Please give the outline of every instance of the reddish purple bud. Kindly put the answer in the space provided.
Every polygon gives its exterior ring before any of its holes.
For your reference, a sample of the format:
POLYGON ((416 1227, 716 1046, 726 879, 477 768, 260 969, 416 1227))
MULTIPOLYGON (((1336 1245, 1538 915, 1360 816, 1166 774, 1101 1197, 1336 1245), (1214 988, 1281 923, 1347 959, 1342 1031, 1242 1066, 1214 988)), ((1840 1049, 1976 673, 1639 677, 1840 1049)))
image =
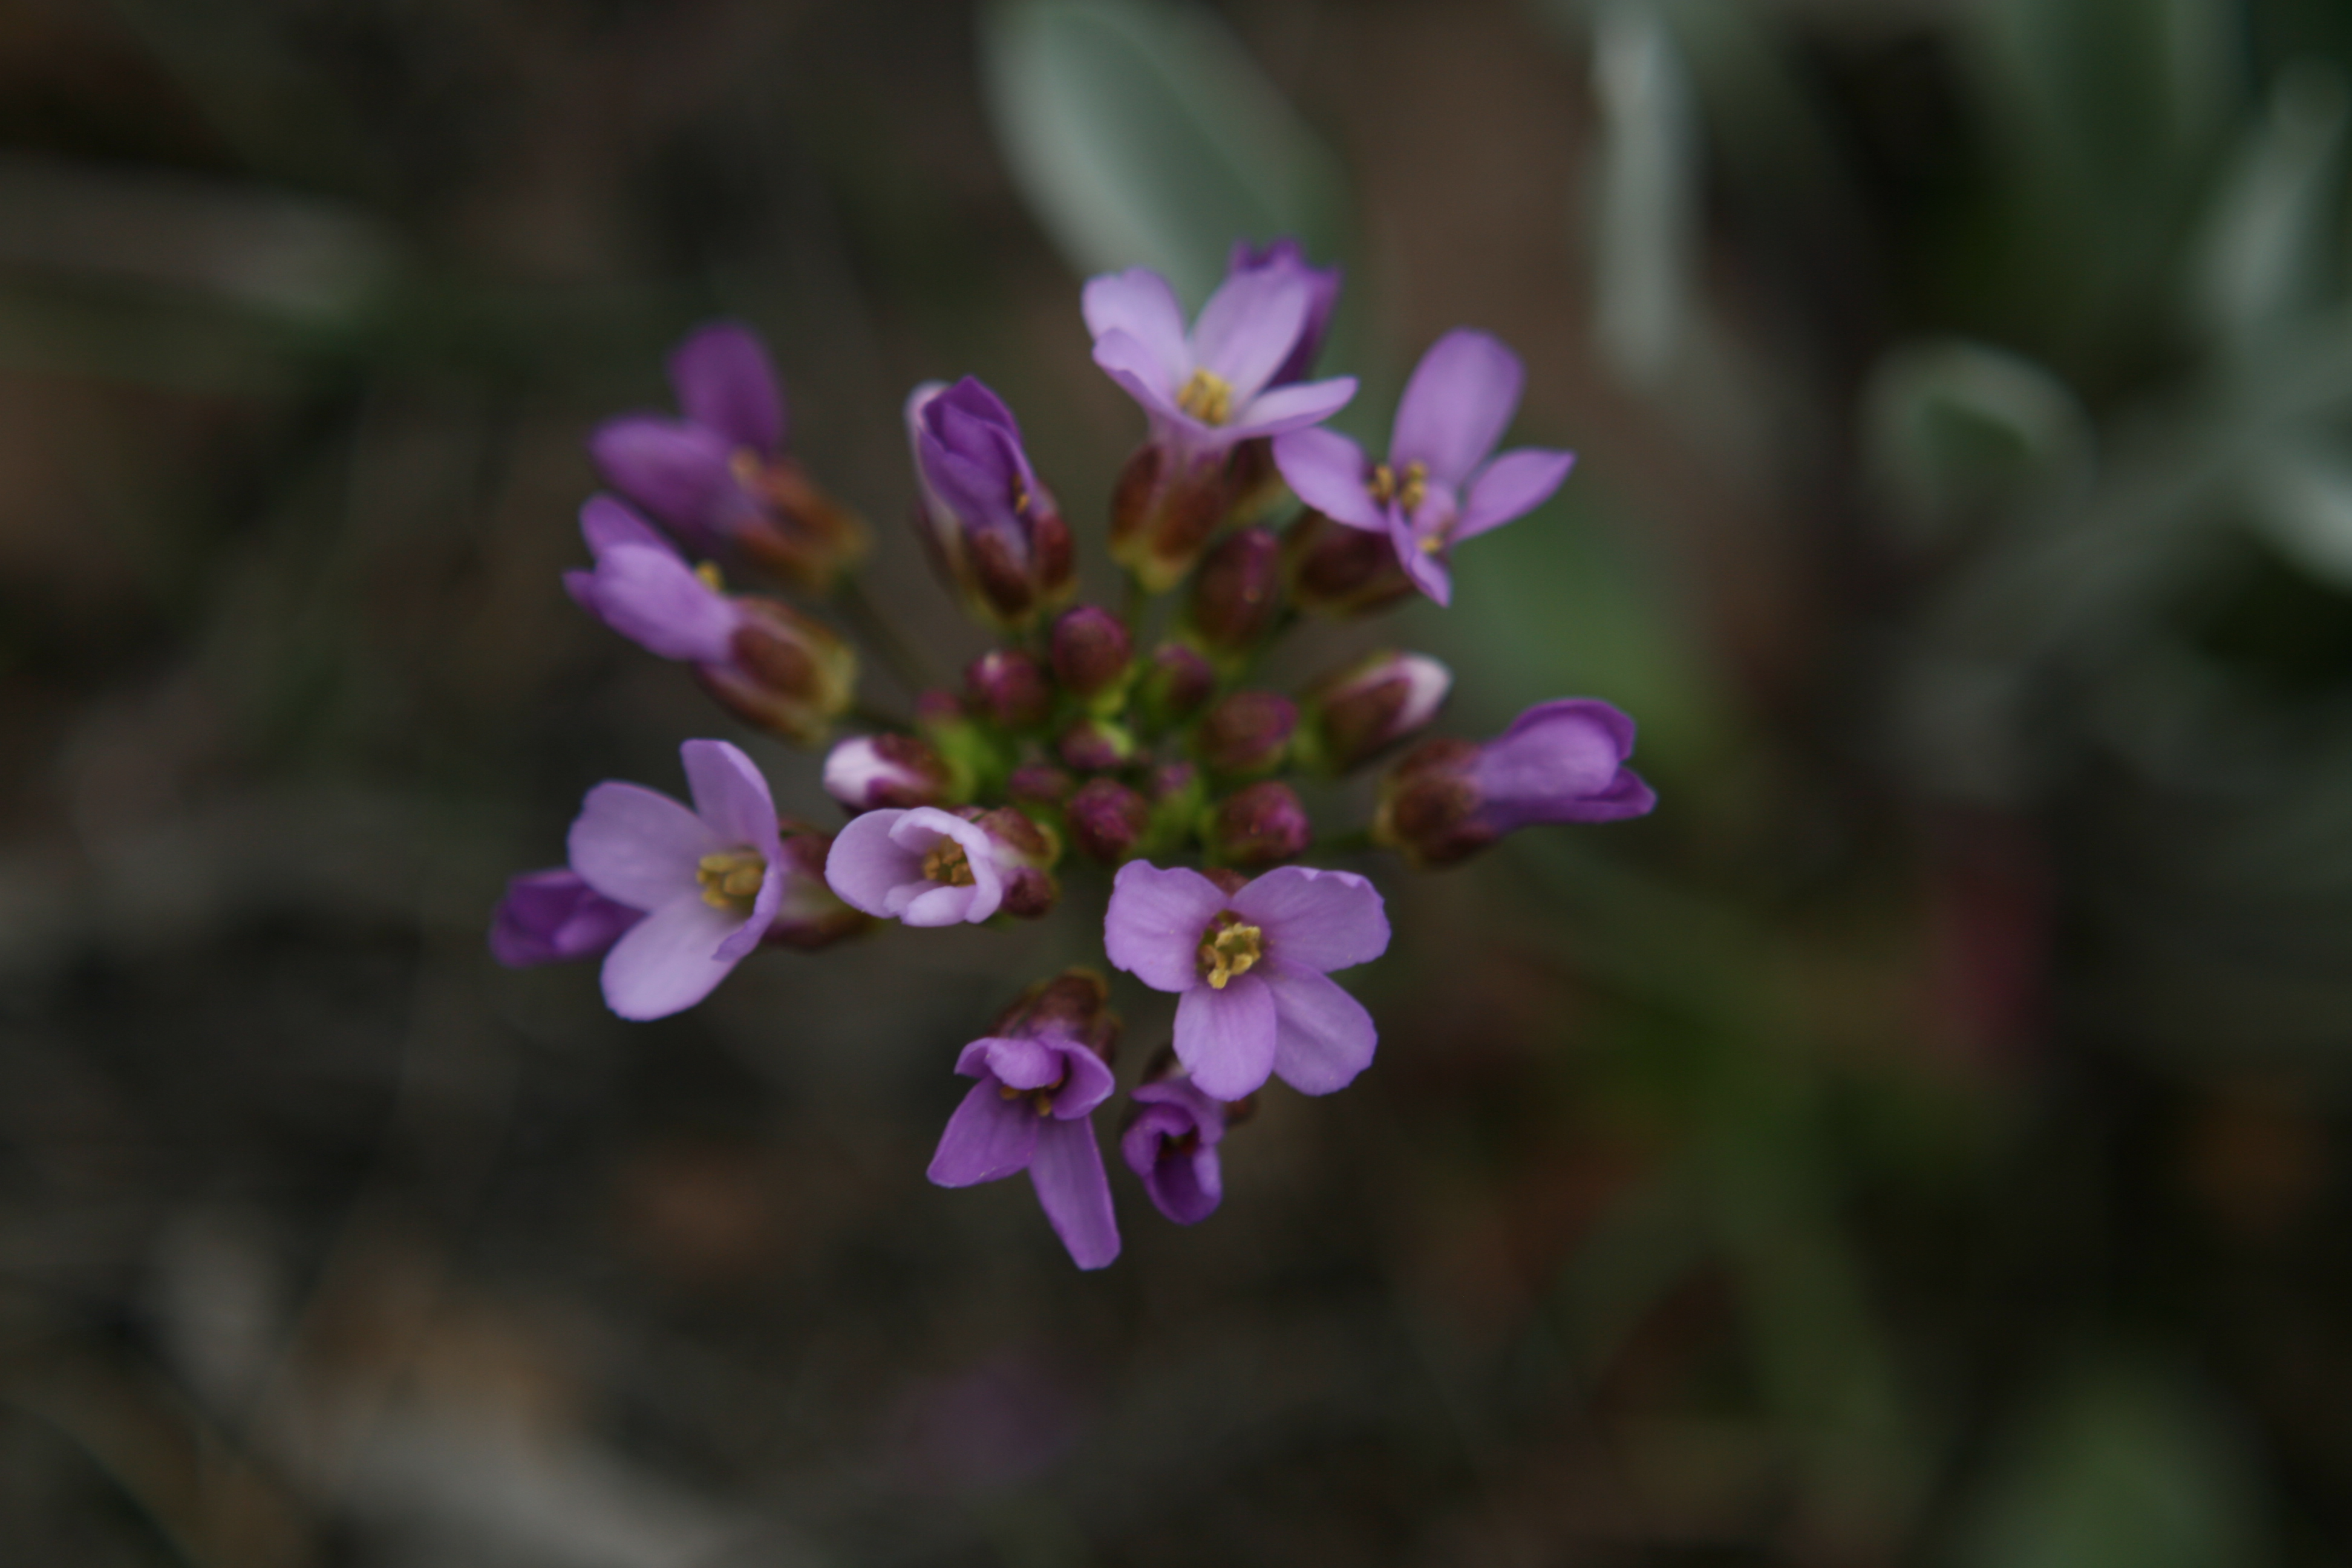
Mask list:
POLYGON ((995 862, 1004 881, 1002 911, 1022 919, 1037 919, 1049 912, 1057 901, 1060 887, 1049 869, 1060 856, 1060 843, 1055 835, 1014 807, 1005 806, 982 813, 972 807, 964 807, 962 814, 987 833, 995 849, 995 862))
POLYGON ((1083 700, 1115 700, 1120 696, 1133 664, 1133 642, 1127 626, 1115 616, 1097 605, 1083 605, 1066 612, 1054 623, 1050 651, 1054 674, 1064 688, 1083 700))
POLYGON ((792 889, 761 940, 768 943, 812 952, 861 932, 875 923, 872 917, 850 906, 833 892, 825 878, 825 866, 835 836, 799 823, 785 822, 782 847, 783 858, 793 874, 792 889))
POLYGON ((1163 642, 1154 651, 1139 681, 1136 699, 1145 721, 1155 731, 1175 727, 1191 719, 1213 694, 1216 679, 1213 668, 1200 652, 1181 643, 1163 642))
POLYGON ((1053 693, 1045 670, 1034 658, 1019 650, 999 649, 983 654, 967 668, 966 681, 972 706, 1002 728, 1018 731, 1041 727, 1050 715, 1053 693))
POLYGON ((1244 653, 1258 642, 1271 624, 1280 600, 1279 542, 1270 531, 1254 526, 1230 534, 1207 553, 1193 581, 1186 621, 1195 639, 1212 653, 1230 656, 1244 653))
POLYGON ((1397 561, 1393 545, 1386 533, 1347 527, 1310 509, 1283 536, 1283 567, 1292 602, 1301 609, 1328 617, 1342 618, 1370 614, 1399 603, 1417 591, 1397 561))
POLYGON ((1151 820, 1151 806, 1140 794, 1125 784, 1108 778, 1096 778, 1084 784, 1068 803, 1066 824, 1072 843, 1077 849, 1105 865, 1116 865, 1129 858, 1144 837, 1151 820))
POLYGON ((1454 864, 1516 828, 1535 824, 1599 822, 1644 815, 1655 806, 1655 794, 1624 763, 1635 740, 1633 721, 1607 703, 1591 700, 1562 700, 1538 705, 1521 715, 1503 735, 1484 745, 1448 737, 1426 741, 1404 755, 1383 781, 1373 828, 1374 840, 1397 849, 1418 868, 1454 864))
POLYGON ((1027 806, 1058 809, 1068 800, 1076 787, 1076 781, 1064 769, 1046 763, 1028 763, 1014 768, 1008 778, 1007 792, 1013 803, 1027 806))
POLYGON ((1171 462, 1169 453, 1156 442, 1140 447, 1122 469, 1115 488, 1111 510, 1110 551, 1115 560, 1132 573, 1149 593, 1162 593, 1181 581, 1233 510, 1234 498, 1227 474, 1227 453, 1222 450, 1171 462))
POLYGON ((1381 651, 1318 681, 1302 700, 1302 727, 1297 750, 1303 760, 1326 771, 1340 773, 1363 763, 1383 749, 1428 725, 1450 689, 1451 673, 1436 660, 1416 654, 1381 651))
POLYGON ((740 552, 764 569, 813 595, 827 594, 841 572, 861 561, 870 548, 870 535, 860 519, 814 484, 797 461, 788 458, 766 459, 743 447, 733 454, 732 471, 739 486, 763 503, 756 517, 738 526, 732 537, 740 552))
POLYGON ((781 601, 742 595, 732 601, 740 616, 730 638, 728 662, 694 665, 696 677, 716 701, 742 720, 803 746, 821 744, 834 720, 851 706, 857 675, 857 656, 832 628, 781 601))
POLYGON ((1296 792, 1281 782, 1269 781, 1249 785, 1215 806, 1206 835, 1211 853, 1233 866, 1253 868, 1273 865, 1302 854, 1312 839, 1311 823, 1296 792))
POLYGON ((1297 708, 1286 697, 1264 691, 1242 691, 1232 694, 1214 705, 1202 720, 1193 738, 1194 752, 1212 772, 1229 776, 1243 776, 1269 771, 1280 765, 1297 721, 1297 708))
POLYGON ((1082 772, 1101 772, 1121 767, 1133 758, 1138 749, 1133 736, 1123 727, 1104 720, 1088 718, 1076 721, 1061 733, 1055 747, 1064 763, 1082 772))
POLYGON ((955 795, 953 774, 948 763, 928 742, 912 735, 886 734, 848 738, 836 744, 828 754, 822 776, 826 792, 853 811, 943 805, 955 795))
POLYGON ((1000 1014, 991 1027, 992 1037, 1020 1038, 1060 1037, 1081 1044, 1104 1062, 1111 1060, 1121 1028, 1119 1017, 1108 1006, 1108 985, 1100 973, 1075 967, 1052 979, 1034 984, 1000 1014))

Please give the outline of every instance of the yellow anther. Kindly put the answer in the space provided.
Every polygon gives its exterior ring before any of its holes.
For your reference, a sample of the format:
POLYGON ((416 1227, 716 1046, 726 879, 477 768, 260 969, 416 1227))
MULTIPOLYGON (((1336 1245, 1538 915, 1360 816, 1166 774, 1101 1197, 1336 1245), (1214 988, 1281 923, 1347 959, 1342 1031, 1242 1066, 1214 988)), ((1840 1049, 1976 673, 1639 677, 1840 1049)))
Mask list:
POLYGON ((1262 928, 1242 922, 1239 917, 1227 910, 1217 915, 1203 932, 1204 939, 1196 952, 1200 972, 1213 989, 1224 989, 1234 977, 1246 973, 1264 958, 1262 928))
POLYGON ((715 562, 705 561, 693 568, 693 574, 714 592, 724 592, 724 583, 719 567, 715 562))
POLYGON ((1233 386, 1224 378, 1204 368, 1196 368, 1180 391, 1177 401, 1181 409, 1209 426, 1225 425, 1232 416, 1233 386))
POLYGON ((748 910, 756 899, 764 879, 767 866, 763 858, 754 850, 746 848, 711 853, 700 858, 696 875, 703 900, 715 909, 748 910))
POLYGON ((950 886, 966 887, 974 886, 976 880, 963 846, 950 839, 943 839, 924 857, 922 870, 926 880, 950 886))
POLYGON ((1416 460, 1407 464, 1401 476, 1387 463, 1376 465, 1366 489, 1377 504, 1384 505, 1393 500, 1409 512, 1417 509, 1427 495, 1427 468, 1425 463, 1416 460))

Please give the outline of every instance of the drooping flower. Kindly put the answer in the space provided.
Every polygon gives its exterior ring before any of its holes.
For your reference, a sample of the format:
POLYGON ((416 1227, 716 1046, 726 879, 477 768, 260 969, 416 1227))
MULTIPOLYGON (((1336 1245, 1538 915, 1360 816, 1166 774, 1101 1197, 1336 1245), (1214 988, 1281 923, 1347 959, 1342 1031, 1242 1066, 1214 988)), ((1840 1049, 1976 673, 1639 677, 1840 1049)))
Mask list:
POLYGON ((567 867, 516 875, 495 911, 488 941, 493 958, 508 967, 525 967, 584 959, 604 954, 642 915, 642 911, 602 896, 567 867))
POLYGON ((845 901, 870 914, 919 927, 984 921, 1001 910, 1024 918, 1034 918, 1048 910, 1057 891, 1046 868, 1055 847, 1034 825, 1012 807, 964 816, 929 806, 903 810, 875 810, 853 819, 836 837, 826 868, 826 879, 845 901))
POLYGON ((1229 255, 1228 278, 1253 273, 1285 273, 1303 279, 1309 289, 1309 304, 1305 323, 1290 353, 1274 372, 1268 385, 1283 386, 1307 379, 1327 335, 1341 289, 1342 270, 1339 267, 1317 268, 1307 262, 1303 247, 1295 238, 1282 236, 1259 247, 1245 239, 1235 239, 1229 255))
POLYGON ((723 593, 715 568, 693 569, 671 544, 618 500, 600 494, 583 506, 581 530, 594 559, 593 569, 565 572, 564 585, 574 600, 613 629, 662 657, 688 662, 711 695, 738 716, 802 744, 814 745, 854 699, 856 655, 832 629, 779 600, 723 593))
POLYGON ((1228 1108, 1180 1074, 1139 1085, 1130 1096, 1139 1110, 1119 1140, 1123 1158, 1143 1183, 1153 1203, 1167 1218, 1181 1225, 1196 1224, 1216 1209, 1223 1194, 1218 1146, 1225 1130, 1228 1108))
POLYGON ((993 1034, 966 1045, 954 1070, 979 1079, 947 1124, 927 1174, 934 1184, 955 1188, 996 1180, 1027 1170, 1045 1216, 1080 1268, 1100 1268, 1114 1260, 1120 1250, 1113 1207, 1090 1113, 1111 1095, 1114 1079, 1108 1061, 1119 1026, 1107 1007, 1108 987, 1098 974, 1076 969, 1033 988, 999 1019, 993 1034))
POLYGON ((862 524, 818 489, 787 452, 787 418, 782 387, 763 343, 747 326, 722 321, 696 329, 672 352, 667 368, 684 418, 639 413, 609 419, 590 437, 589 453, 607 482, 705 554, 732 546, 811 592, 824 592, 840 571, 864 554, 867 543, 862 524))
POLYGON ((1462 328, 1439 338, 1419 363, 1398 405, 1387 460, 1373 465, 1354 441, 1329 430, 1293 430, 1275 439, 1275 458, 1285 479, 1306 504, 1342 525, 1387 533, 1398 561, 1417 587, 1442 605, 1450 600, 1449 555, 1455 544, 1521 516, 1550 496, 1574 463, 1571 453, 1540 448, 1517 449, 1489 459, 1518 405, 1525 374, 1517 354, 1489 334, 1462 328))
POLYGON ((1587 698, 1541 703, 1521 714, 1501 736, 1483 745, 1449 737, 1426 741, 1405 754, 1384 780, 1373 828, 1374 840, 1399 849, 1415 866, 1434 867, 1458 862, 1507 833, 1529 825, 1601 822, 1644 815, 1655 807, 1655 792, 1625 763, 1636 739, 1633 721, 1610 704, 1587 698))
POLYGON ((1390 931, 1381 896, 1367 879, 1350 873, 1285 866, 1228 891, 1202 872, 1135 861, 1120 868, 1104 925, 1106 951, 1112 963, 1159 991, 1179 994, 1174 1049, 1202 1091, 1222 1100, 1240 1100, 1274 1075, 1309 1095, 1341 1089, 1370 1063, 1377 1042, 1370 1016, 1327 973, 1369 961, 1386 951, 1390 931))
POLYGON ((762 774, 737 747, 721 741, 692 740, 680 748, 694 806, 637 784, 608 781, 590 790, 568 836, 571 868, 594 893, 644 914, 605 955, 603 993, 615 1014, 639 1020, 668 1016, 699 1002, 793 908, 832 905, 823 883, 814 885, 784 853, 773 800, 762 774))
POLYGON ((951 385, 934 382, 919 385, 907 401, 905 415, 930 539, 941 570, 981 619, 1016 629, 1067 597, 1075 584, 1075 557, 1071 531, 1029 462, 1014 416, 999 397, 978 379, 968 376, 951 385))

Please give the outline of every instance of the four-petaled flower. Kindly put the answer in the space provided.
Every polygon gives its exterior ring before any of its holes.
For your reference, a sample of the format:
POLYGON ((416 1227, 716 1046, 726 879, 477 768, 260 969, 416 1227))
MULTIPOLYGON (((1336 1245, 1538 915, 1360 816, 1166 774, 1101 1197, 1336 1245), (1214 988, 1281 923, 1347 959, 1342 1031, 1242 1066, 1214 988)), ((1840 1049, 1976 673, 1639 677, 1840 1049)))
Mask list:
POLYGON ((1423 593, 1443 605, 1451 599, 1447 558, 1454 544, 1517 518, 1548 499, 1568 475, 1572 453, 1525 447, 1486 460, 1506 430, 1519 401, 1524 376, 1517 355, 1487 333, 1462 328, 1439 338, 1416 367, 1399 403, 1386 461, 1373 465, 1355 442, 1331 430, 1297 428, 1276 437, 1273 455, 1285 479, 1306 504, 1349 527, 1388 533, 1402 568, 1423 593))
POLYGON ((826 865, 826 879, 844 900, 866 913, 919 928, 985 921, 996 913, 1004 901, 1008 879, 1000 845, 982 826, 934 807, 872 810, 853 819, 837 835, 826 865))
POLYGON ((1105 949, 1112 963, 1160 991, 1181 994, 1174 1030, 1174 1049, 1198 1088, 1217 1100, 1234 1100, 1255 1091, 1272 1073, 1308 1095, 1341 1089, 1370 1063, 1377 1034, 1366 1010, 1328 976, 1328 972, 1370 961, 1385 951, 1391 934, 1381 896, 1367 879, 1351 873, 1284 866, 1229 891, 1199 871, 1134 861, 1117 875, 1105 925, 1105 949))
POLYGON ((1109 1190, 1090 1113, 1111 1095, 1114 1080, 1110 1068, 1089 1045, 1067 1035, 1047 1032, 1033 1036, 981 1038, 967 1044, 955 1065, 957 1073, 980 1079, 950 1119, 927 1173, 933 1183, 954 1188, 996 1180, 1026 1169, 1046 1217, 1081 1269, 1104 1268, 1118 1257, 1119 1244, 1109 1190))

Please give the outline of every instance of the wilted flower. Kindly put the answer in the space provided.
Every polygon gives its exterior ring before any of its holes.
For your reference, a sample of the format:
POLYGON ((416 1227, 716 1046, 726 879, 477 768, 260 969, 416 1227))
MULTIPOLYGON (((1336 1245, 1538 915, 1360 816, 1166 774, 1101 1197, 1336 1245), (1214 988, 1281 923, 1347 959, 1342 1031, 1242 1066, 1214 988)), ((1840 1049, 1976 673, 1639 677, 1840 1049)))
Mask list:
POLYGON ((1075 583, 1072 537, 1052 497, 1036 477, 1024 448, 1017 423, 1002 399, 974 377, 953 384, 927 383, 917 387, 906 405, 906 418, 927 521, 940 566, 980 618, 1010 628, 1027 625, 1038 612, 1066 597, 1075 583))
POLYGON ((1333 773, 1347 772, 1432 721, 1451 687, 1451 672, 1437 660, 1417 654, 1381 651, 1318 681, 1302 699, 1302 723, 1296 752, 1303 759, 1333 773))
POLYGON ((1138 1086, 1130 1097, 1138 1110, 1120 1138, 1120 1149, 1127 1164, 1141 1179, 1153 1204, 1169 1219, 1181 1225, 1196 1224, 1215 1210, 1222 1198, 1222 1177, 1217 1148, 1225 1129, 1227 1108, 1180 1074, 1138 1086))
POLYGON ((503 965, 520 968, 594 957, 605 952, 642 915, 643 910, 609 900, 588 886, 577 873, 566 868, 520 874, 509 879, 507 893, 497 907, 488 941, 493 957, 503 965))
POLYGON ((1275 458, 1286 479, 1307 504, 1343 525, 1387 533, 1403 570, 1422 591, 1443 605, 1451 598, 1446 558, 1454 544, 1519 517, 1547 499, 1564 479, 1574 459, 1568 452, 1527 447, 1487 459, 1517 409, 1525 375, 1517 354, 1487 333, 1464 329, 1444 334, 1423 357, 1399 402, 1387 461, 1371 465, 1357 444, 1333 431, 1302 429, 1284 434, 1275 441, 1275 458))
POLYGON ((1636 737, 1633 721, 1610 704, 1587 698, 1549 701, 1527 710, 1498 738, 1483 745, 1451 738, 1426 741, 1403 756, 1384 781, 1372 834, 1377 841, 1399 849, 1416 866, 1440 866, 1461 860, 1507 833, 1534 824, 1601 822, 1644 815, 1656 805, 1652 788, 1625 764, 1636 737))

